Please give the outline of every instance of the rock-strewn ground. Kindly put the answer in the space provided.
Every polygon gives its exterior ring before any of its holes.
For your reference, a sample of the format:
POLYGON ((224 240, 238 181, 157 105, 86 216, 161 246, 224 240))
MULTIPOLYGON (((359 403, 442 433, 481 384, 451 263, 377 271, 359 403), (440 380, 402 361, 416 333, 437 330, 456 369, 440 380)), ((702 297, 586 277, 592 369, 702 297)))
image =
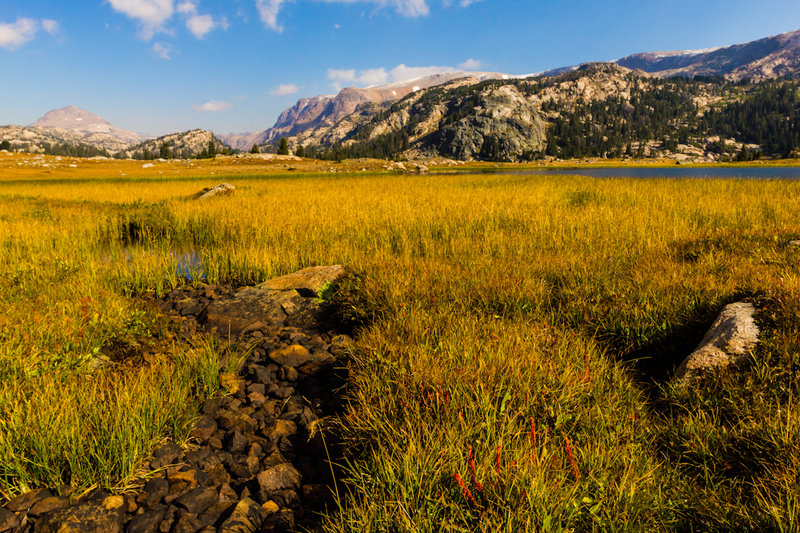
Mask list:
POLYGON ((335 414, 340 405, 338 392, 344 382, 339 362, 346 353, 350 338, 331 330, 318 291, 342 273, 341 266, 311 269, 239 291, 212 285, 178 288, 157 303, 182 323, 186 337, 204 330, 230 342, 227 357, 249 352, 235 373, 221 374, 232 394, 206 401, 188 443, 183 447, 169 441, 158 448, 145 466, 147 473, 138 492, 120 496, 97 491, 71 502, 69 489, 33 491, 20 496, 0 507, 0 532, 69 532, 74 531, 121 532, 235 532, 315 530, 322 513, 333 504, 331 459, 338 454, 335 439, 325 432, 321 418, 335 414))

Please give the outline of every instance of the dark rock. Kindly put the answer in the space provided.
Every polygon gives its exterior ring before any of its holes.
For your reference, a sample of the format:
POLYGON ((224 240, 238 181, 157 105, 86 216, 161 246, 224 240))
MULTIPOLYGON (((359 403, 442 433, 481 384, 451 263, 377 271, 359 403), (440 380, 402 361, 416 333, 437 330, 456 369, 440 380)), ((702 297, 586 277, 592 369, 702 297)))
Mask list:
POLYGON ((261 532, 275 533, 288 531, 294 528, 295 522, 294 511, 287 509, 282 509, 268 518, 262 526, 261 532))
POLYGON ((319 484, 302 485, 302 492, 304 503, 316 508, 322 508, 327 504, 333 502, 333 494, 331 490, 328 486, 319 484))
POLYGON ((119 533, 122 529, 124 514, 124 500, 122 496, 109 496, 102 500, 88 501, 54 511, 46 515, 36 523, 34 530, 37 533, 119 533))
POLYGON ((29 509, 28 516, 35 518, 50 512, 67 506, 69 502, 67 498, 59 496, 53 496, 38 501, 29 509))
POLYGON ((293 367, 283 367, 279 374, 281 379, 286 381, 291 382, 297 381, 299 375, 297 370, 293 367))
POLYGON ((0 506, 0 532, 4 533, 18 526, 18 521, 16 517, 15 513, 10 510, 0 506))
POLYGON ((5 508, 13 512, 26 512, 37 502, 51 497, 54 495, 47 489, 38 489, 20 495, 9 501, 5 506, 5 508))
MULTIPOLYGON (((266 388, 264 383, 269 381, 268 376, 266 380, 260 380, 259 379, 260 383, 253 383, 247 387, 247 393, 257 393, 261 395, 265 395, 266 388)), ((254 366, 261 371, 268 373, 265 367, 253 365, 254 366)))
POLYGON ((160 502, 164 496, 168 495, 169 489, 169 484, 167 480, 163 478, 153 478, 147 482, 144 489, 144 493, 147 494, 145 502, 148 507, 152 507, 160 502))
POLYGON ((258 475, 257 478, 260 488, 267 493, 280 490, 289 489, 296 489, 300 487, 301 476, 297 470, 289 463, 284 463, 269 468, 258 475))
POLYGON ((200 464, 207 458, 211 455, 212 451, 210 446, 203 446, 193 450, 189 451, 184 454, 184 462, 191 464, 200 464))
POLYGON ((229 511, 232 511, 233 505, 230 501, 227 500, 223 502, 218 502, 211 506, 199 516, 200 522, 206 525, 210 525, 215 528, 221 525, 223 517, 229 514, 229 511))
POLYGON ((155 450, 153 455, 155 458, 162 459, 168 463, 175 461, 180 455, 182 450, 178 445, 173 442, 168 442, 155 450))
POLYGON ((198 420, 191 432, 191 436, 201 441, 201 442, 209 438, 217 429, 217 424, 213 417, 206 415, 198 420))
POLYGON ((269 492, 269 496, 281 507, 293 507, 299 505, 300 501, 297 491, 292 490, 278 490, 269 492))
POLYGON ((218 530, 219 533, 253 533, 259 530, 264 520, 264 513, 260 506, 254 501, 248 498, 244 498, 237 504, 229 518, 225 520, 218 530))
POLYGON ((239 431, 231 431, 226 436, 224 443, 224 445, 229 452, 236 454, 244 452, 249 444, 248 439, 242 435, 239 431))
POLYGON ((195 514, 191 513, 180 515, 171 530, 171 533, 195 533, 204 527, 204 525, 195 514))
POLYGON ((126 528, 126 533, 151 533, 155 532, 162 521, 166 510, 163 506, 159 508, 150 510, 134 517, 128 524, 126 528))

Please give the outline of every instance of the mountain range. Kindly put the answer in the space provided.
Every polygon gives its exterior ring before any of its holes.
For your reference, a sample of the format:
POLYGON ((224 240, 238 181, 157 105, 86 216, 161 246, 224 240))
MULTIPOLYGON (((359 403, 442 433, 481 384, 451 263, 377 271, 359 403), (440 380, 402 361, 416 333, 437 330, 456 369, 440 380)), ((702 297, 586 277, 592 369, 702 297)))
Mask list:
MULTIPOLYGON (((637 53, 609 63, 614 69, 583 65, 559 68, 534 75, 516 76, 501 73, 457 71, 372 87, 342 89, 338 94, 303 98, 282 113, 272 127, 258 132, 216 136, 204 130, 196 130, 149 140, 138 134, 117 128, 101 117, 73 106, 49 112, 30 126, 0 126, 0 142, 6 141, 13 150, 44 150, 58 144, 82 146, 84 153, 91 148, 122 156, 160 153, 169 148, 168 153, 191 157, 207 147, 209 141, 218 147, 222 141, 234 149, 247 150, 255 144, 270 151, 280 138, 287 137, 292 145, 332 147, 371 142, 383 135, 403 133, 405 143, 429 139, 421 153, 439 153, 466 159, 479 157, 485 138, 513 140, 501 151, 519 153, 537 151, 546 143, 544 124, 557 119, 553 111, 543 112, 543 101, 530 95, 530 83, 521 87, 522 80, 561 79, 562 88, 546 90, 553 101, 570 102, 569 90, 584 94, 588 102, 617 95, 630 102, 631 76, 641 80, 674 78, 719 77, 732 82, 769 80, 781 77, 797 77, 800 73, 800 34, 800 30, 741 44, 704 50, 637 53), (421 102, 431 107, 422 111, 413 107, 421 102), (461 93, 470 93, 469 106, 463 99, 461 93), (493 81, 500 85, 487 92, 493 81)), ((656 88, 653 82, 640 82, 656 88)))

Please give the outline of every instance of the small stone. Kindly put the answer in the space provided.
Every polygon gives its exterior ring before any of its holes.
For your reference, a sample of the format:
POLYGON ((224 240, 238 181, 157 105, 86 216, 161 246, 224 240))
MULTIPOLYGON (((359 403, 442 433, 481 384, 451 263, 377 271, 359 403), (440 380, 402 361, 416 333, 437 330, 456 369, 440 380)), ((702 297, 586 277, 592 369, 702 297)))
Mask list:
POLYGON ((311 359, 310 353, 304 346, 297 344, 293 344, 286 347, 273 351, 268 355, 272 360, 281 365, 294 367, 299 366, 307 362, 311 359))
POLYGON ((134 517, 128 524, 126 528, 126 533, 150 533, 155 532, 163 519, 166 509, 162 507, 159 509, 152 509, 134 517))
MULTIPOLYGON (((258 383, 253 383, 247 387, 247 393, 257 393, 264 396, 266 388, 264 383, 260 382, 258 383)), ((266 368, 259 366, 255 367, 266 372, 266 368)))
POLYGON ((139 506, 136 501, 136 498, 134 494, 124 494, 125 506, 125 512, 131 514, 135 513, 138 510, 139 506))
POLYGON ((168 473, 168 479, 171 484, 180 482, 185 483, 187 488, 193 488, 198 485, 198 481, 197 477, 198 471, 191 469, 187 470, 184 470, 173 472, 168 473))
POLYGON ((267 516, 268 516, 277 512, 281 509, 278 504, 271 500, 270 500, 262 505, 262 509, 267 516))
POLYGON ((198 420, 191 432, 191 436, 201 441, 208 439, 217 429, 217 424, 213 417, 206 415, 198 420))
POLYGON ((260 506, 254 501, 248 498, 244 498, 237 504, 229 518, 222 524, 218 530, 219 533, 253 533, 259 530, 264 520, 264 513, 260 506))
POLYGON ((236 454, 243 452, 246 448, 248 444, 248 440, 238 431, 234 431, 228 433, 224 442, 226 449, 230 452, 236 454))
POLYGON ((789 242, 789 245, 795 247, 800 247, 800 240, 794 240, 789 242))
POLYGON ((259 485, 263 491, 267 493, 280 490, 291 489, 296 489, 300 487, 301 476, 297 470, 289 463, 285 463, 272 467, 260 473, 257 477, 259 485))
POLYGON ((262 394, 257 392, 253 392, 248 395, 248 399, 253 406, 258 407, 263 406, 267 402, 267 398, 262 394))
POLYGON ((148 507, 152 507, 160 502, 162 498, 168 494, 169 490, 169 484, 165 478, 155 478, 150 480, 149 480, 145 486, 144 491, 147 496, 145 502, 148 507))
POLYGON ((181 453, 181 449, 178 445, 173 442, 168 442, 160 447, 154 451, 153 456, 156 458, 163 459, 169 462, 173 462, 179 457, 181 453))
POLYGON ((198 488, 188 492, 175 500, 175 504, 185 509, 195 515, 199 515, 218 500, 217 491, 213 488, 198 488))
POLYGON ((194 513, 190 513, 180 516, 172 528, 170 533, 196 533, 205 526, 194 513))
POLYGON ((281 379, 286 381, 293 382, 297 381, 299 375, 297 370, 293 367, 286 366, 281 369, 281 379))

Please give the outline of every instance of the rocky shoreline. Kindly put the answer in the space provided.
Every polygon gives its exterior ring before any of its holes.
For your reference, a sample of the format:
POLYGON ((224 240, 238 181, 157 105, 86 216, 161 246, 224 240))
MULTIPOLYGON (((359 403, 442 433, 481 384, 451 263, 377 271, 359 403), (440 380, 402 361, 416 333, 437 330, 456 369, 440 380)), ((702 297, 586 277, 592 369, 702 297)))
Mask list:
POLYGON ((211 285, 178 288, 157 302, 160 308, 182 322, 187 336, 196 328, 228 341, 227 354, 248 353, 235 372, 220 375, 231 394, 206 401, 186 446, 164 442, 144 466, 143 481, 138 491, 116 496, 97 489, 75 500, 69 488, 36 490, 17 497, 0 507, 0 532, 160 532, 269 532, 318 529, 323 514, 335 507, 333 459, 339 455, 336 440, 325 428, 322 420, 339 412, 345 375, 342 363, 352 339, 331 329, 325 304, 318 298, 321 291, 343 273, 342 267, 314 267, 258 285, 237 290, 211 285))

